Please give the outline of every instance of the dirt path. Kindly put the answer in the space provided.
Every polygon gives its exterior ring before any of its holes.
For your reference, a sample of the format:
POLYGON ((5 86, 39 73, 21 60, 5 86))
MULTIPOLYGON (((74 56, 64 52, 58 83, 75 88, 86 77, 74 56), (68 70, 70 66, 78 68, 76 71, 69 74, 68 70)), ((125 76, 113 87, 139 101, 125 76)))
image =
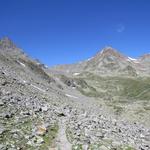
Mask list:
POLYGON ((58 150, 71 150, 72 148, 72 146, 68 140, 66 134, 66 122, 65 118, 62 118, 59 122, 59 129, 56 141, 56 145, 58 146, 58 150))

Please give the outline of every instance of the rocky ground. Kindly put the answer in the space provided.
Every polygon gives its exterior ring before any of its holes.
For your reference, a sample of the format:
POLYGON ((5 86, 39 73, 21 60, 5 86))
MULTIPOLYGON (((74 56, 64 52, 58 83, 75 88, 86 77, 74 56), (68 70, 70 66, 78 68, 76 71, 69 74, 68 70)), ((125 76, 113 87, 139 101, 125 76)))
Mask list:
MULTIPOLYGON (((55 149, 59 148, 63 150, 68 149, 109 149, 131 149, 133 148, 142 150, 146 150, 150 149, 150 130, 142 125, 137 123, 130 123, 124 120, 117 120, 110 115, 105 117, 103 109, 97 110, 93 108, 93 105, 88 107, 83 104, 77 108, 79 101, 77 100, 71 104, 64 103, 60 105, 58 101, 51 100, 46 98, 44 91, 38 91, 30 86, 17 80, 5 75, 1 69, 1 85, 0 118, 1 116, 0 122, 1 126, 0 131, 1 149, 43 149, 55 149)), ((66 101, 69 100, 66 96, 66 101)))
MULTIPOLYGON (((146 103, 143 108, 147 107, 140 117, 141 119, 145 120, 145 123, 137 119, 139 115, 135 113, 141 104, 141 95, 137 97, 138 101, 122 103, 121 100, 125 100, 128 98, 122 95, 118 98, 111 96, 117 94, 118 90, 122 90, 123 83, 115 79, 112 83, 107 79, 92 78, 81 76, 64 75, 57 72, 49 72, 44 66, 21 53, 10 51, 16 49, 15 45, 6 39, 1 42, 0 49, 1 56, 0 63, 0 150, 35 150, 33 149, 41 150, 135 150, 150 150, 149 106, 149 93, 147 89, 145 92, 145 86, 148 90, 149 84, 146 84, 148 80, 145 81, 142 89, 145 97, 143 97, 144 103, 146 103), (136 110, 131 113, 128 112, 130 107, 132 107, 136 110), (114 91, 114 82, 119 88, 114 91), (106 90, 106 89, 110 92, 106 94, 101 92, 106 90), (5 48, 9 51, 4 51, 5 48), (101 93, 100 96, 96 93, 101 93)), ((141 86, 141 82, 135 83, 141 86)), ((132 97, 129 98, 133 101, 132 97)))

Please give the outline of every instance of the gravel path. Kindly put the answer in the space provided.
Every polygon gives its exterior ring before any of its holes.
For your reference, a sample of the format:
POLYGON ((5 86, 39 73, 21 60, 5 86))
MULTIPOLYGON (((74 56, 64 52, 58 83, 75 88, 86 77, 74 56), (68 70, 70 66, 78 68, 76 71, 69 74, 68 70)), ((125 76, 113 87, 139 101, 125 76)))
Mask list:
POLYGON ((72 146, 68 140, 66 136, 66 120, 67 119, 63 118, 59 121, 59 128, 58 135, 56 140, 57 146, 58 144, 58 149, 61 150, 71 150, 72 148, 72 146))

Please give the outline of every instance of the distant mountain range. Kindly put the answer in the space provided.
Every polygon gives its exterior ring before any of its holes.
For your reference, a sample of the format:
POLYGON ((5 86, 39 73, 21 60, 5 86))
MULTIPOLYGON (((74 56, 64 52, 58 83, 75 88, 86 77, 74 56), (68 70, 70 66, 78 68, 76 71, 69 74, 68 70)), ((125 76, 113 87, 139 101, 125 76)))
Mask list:
MULTIPOLYGON (((74 64, 62 65, 55 66, 51 68, 50 69, 57 71, 61 71, 66 73, 70 73, 75 74, 73 73, 89 72, 100 75, 109 76, 125 75, 130 76, 149 76, 150 74, 150 54, 146 54, 142 56, 137 59, 132 58, 124 55, 120 53, 116 50, 111 47, 105 47, 105 48, 98 52, 95 56, 90 58, 90 59, 74 64)), ((17 54, 24 53, 18 48, 17 48, 15 44, 7 37, 6 37, 0 40, 0 48, 3 49, 8 52, 13 49, 13 50, 11 53, 15 55, 17 54)))
POLYGON ((150 54, 147 54, 137 59, 125 56, 116 50, 111 47, 106 47, 99 52, 93 57, 89 59, 79 63, 68 65, 62 65, 53 67, 54 70, 69 73, 73 73, 90 72, 98 75, 105 76, 116 76, 120 75, 129 76, 149 76, 150 74, 150 54))

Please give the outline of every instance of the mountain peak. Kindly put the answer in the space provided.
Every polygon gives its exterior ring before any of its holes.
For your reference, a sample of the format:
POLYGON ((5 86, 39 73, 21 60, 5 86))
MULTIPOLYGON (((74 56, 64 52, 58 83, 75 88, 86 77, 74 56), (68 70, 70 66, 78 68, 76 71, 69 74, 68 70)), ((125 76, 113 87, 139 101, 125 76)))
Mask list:
POLYGON ((99 52, 97 53, 96 57, 100 57, 105 58, 106 57, 113 56, 117 58, 125 59, 125 56, 115 49, 109 46, 108 46, 104 48, 99 52))
POLYGON ((0 41, 0 48, 8 48, 8 49, 12 48, 16 48, 16 46, 12 41, 11 39, 7 37, 3 37, 0 41))
POLYGON ((103 48, 103 51, 111 51, 112 50, 113 52, 114 48, 110 46, 107 46, 103 48))
POLYGON ((118 51, 113 48, 109 46, 108 46, 103 49, 102 50, 100 53, 103 54, 113 54, 120 53, 118 51))

